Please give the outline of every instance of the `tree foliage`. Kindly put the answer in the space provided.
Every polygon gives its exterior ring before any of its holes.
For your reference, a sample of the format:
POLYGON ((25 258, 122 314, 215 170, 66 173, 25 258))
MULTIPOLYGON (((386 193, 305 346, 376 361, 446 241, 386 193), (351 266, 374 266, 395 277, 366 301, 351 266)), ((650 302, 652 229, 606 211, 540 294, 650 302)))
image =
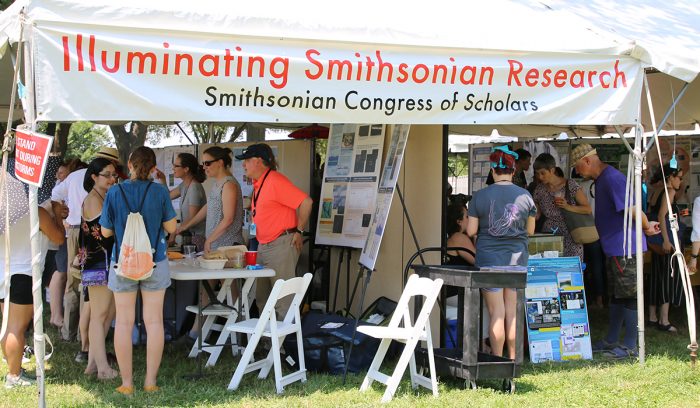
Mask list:
POLYGON ((448 153, 448 176, 455 177, 464 176, 468 175, 468 153, 448 153))
POLYGON ((104 126, 97 126, 90 122, 77 122, 72 124, 69 132, 65 155, 67 157, 76 157, 85 162, 89 161, 93 158, 95 153, 102 147, 106 145, 110 145, 114 142, 104 126))

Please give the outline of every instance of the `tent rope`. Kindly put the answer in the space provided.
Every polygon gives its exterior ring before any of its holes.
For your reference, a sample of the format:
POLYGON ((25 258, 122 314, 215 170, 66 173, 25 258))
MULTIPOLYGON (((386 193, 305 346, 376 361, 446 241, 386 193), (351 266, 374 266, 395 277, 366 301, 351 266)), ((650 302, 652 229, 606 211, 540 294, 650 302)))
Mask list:
MULTIPOLYGON (((687 265, 684 256, 679 250, 680 246, 678 235, 678 221, 677 216, 673 211, 668 194, 664 193, 664 195, 668 209, 668 216, 671 227, 671 233, 675 250, 671 258, 671 266, 673 275, 673 259, 677 261, 682 284, 684 290, 690 342, 688 349, 690 350, 691 366, 695 368, 697 357, 697 353, 698 347, 696 335, 696 327, 694 298, 687 265)), ((655 120, 647 77, 644 75, 644 81, 653 130, 653 135, 657 148, 657 153, 661 167, 662 177, 664 188, 664 192, 667 191, 666 178, 663 168, 663 163, 658 136, 658 131, 655 120)))

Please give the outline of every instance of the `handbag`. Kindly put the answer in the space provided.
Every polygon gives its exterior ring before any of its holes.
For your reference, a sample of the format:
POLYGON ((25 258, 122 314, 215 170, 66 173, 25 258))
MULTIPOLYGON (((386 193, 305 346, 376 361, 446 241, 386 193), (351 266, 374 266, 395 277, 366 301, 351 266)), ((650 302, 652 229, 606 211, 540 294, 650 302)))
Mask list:
POLYGON ((83 287, 94 286, 103 286, 107 284, 108 271, 103 268, 99 268, 95 269, 84 269, 82 272, 82 282, 83 287))
MULTIPOLYGON (((560 209, 569 233, 574 241, 579 244, 587 244, 599 240, 599 236, 595 225, 595 221, 592 214, 582 214, 569 211, 562 208, 560 209)), ((567 180, 565 191, 565 195, 567 203, 575 202, 572 197, 569 187, 569 180, 567 180)))

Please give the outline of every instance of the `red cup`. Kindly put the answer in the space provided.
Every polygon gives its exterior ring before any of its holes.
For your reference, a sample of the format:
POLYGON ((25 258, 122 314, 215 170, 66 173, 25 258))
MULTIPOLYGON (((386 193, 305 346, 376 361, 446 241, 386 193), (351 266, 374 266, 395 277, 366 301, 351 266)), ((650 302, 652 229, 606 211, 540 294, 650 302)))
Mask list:
POLYGON ((257 263, 257 251, 246 251, 245 254, 245 259, 246 265, 256 265, 257 263))

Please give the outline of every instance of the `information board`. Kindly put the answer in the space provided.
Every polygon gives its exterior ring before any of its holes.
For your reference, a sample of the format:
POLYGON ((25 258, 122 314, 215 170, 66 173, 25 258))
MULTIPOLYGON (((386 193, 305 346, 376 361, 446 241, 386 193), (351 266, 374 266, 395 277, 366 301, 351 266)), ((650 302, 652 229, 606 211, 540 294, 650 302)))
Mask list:
POLYGON ((316 244, 362 248, 368 234, 372 214, 375 207, 385 133, 385 126, 381 124, 333 124, 330 129, 327 147, 326 161, 322 183, 316 232, 316 244))
POLYGON ((590 331, 581 265, 579 257, 563 257, 561 258, 548 258, 530 259, 528 263, 527 284, 525 292, 525 309, 531 362, 578 360, 592 358, 590 331))
MULTIPOLYGON (((183 145, 181 146, 172 146, 154 149, 153 149, 156 156, 156 167, 165 174, 166 183, 166 187, 171 190, 178 186, 183 181, 180 179, 175 177, 173 169, 173 164, 179 153, 189 153, 197 157, 196 146, 192 145, 183 145)), ((178 199, 173 201, 173 207, 179 215, 180 199, 178 199)))
POLYGON ((401 167, 408 136, 410 125, 394 125, 388 153, 386 157, 377 193, 375 209, 372 217, 368 234, 359 261, 362 265, 371 270, 374 269, 384 231, 401 167))

